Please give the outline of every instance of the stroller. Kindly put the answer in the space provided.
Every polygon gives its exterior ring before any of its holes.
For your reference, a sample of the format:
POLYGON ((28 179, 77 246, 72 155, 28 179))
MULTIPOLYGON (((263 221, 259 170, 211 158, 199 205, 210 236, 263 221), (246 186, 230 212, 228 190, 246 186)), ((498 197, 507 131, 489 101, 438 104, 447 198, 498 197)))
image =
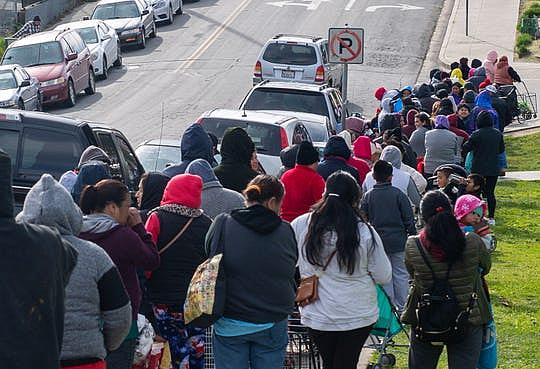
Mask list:
POLYGON ((521 82, 517 85, 502 85, 498 86, 498 92, 500 97, 506 102, 509 109, 511 111, 512 117, 516 119, 520 124, 527 120, 537 117, 537 97, 536 93, 530 93, 525 82, 521 82))
POLYGON ((396 363, 395 355, 387 352, 389 348, 408 348, 409 344, 398 344, 392 339, 400 333, 404 332, 409 342, 410 340, 409 335, 404 326, 400 321, 398 312, 391 302, 389 297, 381 286, 377 285, 377 295, 379 311, 379 318, 372 330, 368 339, 372 342, 364 346, 376 350, 379 354, 377 362, 368 365, 368 369, 376 369, 389 368, 393 367, 396 363))

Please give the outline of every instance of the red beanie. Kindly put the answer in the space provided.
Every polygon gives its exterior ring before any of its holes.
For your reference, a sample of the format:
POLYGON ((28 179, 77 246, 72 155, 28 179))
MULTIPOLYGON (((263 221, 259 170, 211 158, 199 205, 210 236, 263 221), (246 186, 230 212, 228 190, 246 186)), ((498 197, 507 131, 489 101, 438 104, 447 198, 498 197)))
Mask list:
POLYGON ((488 86, 488 82, 487 84, 485 80, 483 83, 482 81, 479 85, 479 89, 484 89, 488 86))
POLYGON ((201 198, 203 182, 200 176, 189 174, 181 174, 173 177, 167 184, 162 198, 161 205, 174 204, 182 205, 190 208, 199 209, 201 206, 201 198))
POLYGON ((374 95, 377 100, 381 101, 384 95, 387 91, 385 88, 386 87, 380 87, 376 89, 374 95))

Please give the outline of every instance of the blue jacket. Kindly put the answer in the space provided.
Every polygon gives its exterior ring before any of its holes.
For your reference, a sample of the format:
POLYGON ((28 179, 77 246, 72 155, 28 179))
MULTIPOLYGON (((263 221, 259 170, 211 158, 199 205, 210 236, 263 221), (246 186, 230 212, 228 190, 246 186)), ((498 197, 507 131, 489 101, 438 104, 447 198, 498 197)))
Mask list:
POLYGON ((476 124, 477 119, 478 115, 481 111, 487 111, 491 114, 493 121, 493 127, 500 130, 500 126, 501 128, 499 117, 496 111, 492 105, 492 99, 489 91, 483 90, 475 99, 475 105, 477 105, 473 109, 471 114, 472 116, 466 129, 469 134, 471 134, 477 129, 476 124))
POLYGON ((353 167, 348 165, 347 162, 351 155, 351 152, 343 138, 338 136, 333 136, 329 138, 324 150, 324 160, 319 165, 317 171, 324 178, 325 182, 331 174, 340 170, 350 173, 358 182, 359 176, 358 171, 353 167))

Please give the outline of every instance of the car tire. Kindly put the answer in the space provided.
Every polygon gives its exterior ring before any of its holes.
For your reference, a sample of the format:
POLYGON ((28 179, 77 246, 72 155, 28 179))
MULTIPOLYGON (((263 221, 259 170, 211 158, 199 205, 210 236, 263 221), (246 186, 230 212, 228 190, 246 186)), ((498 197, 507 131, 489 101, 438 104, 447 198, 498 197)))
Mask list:
POLYGON ((145 49, 146 47, 146 31, 144 28, 142 31, 141 37, 141 41, 139 42, 138 47, 140 49, 145 49))
POLYGON ((155 22, 153 22, 153 30, 150 36, 148 37, 151 38, 155 38, 157 35, 157 27, 155 22))
POLYGON ((180 1, 179 5, 180 3, 178 10, 176 12, 177 15, 179 15, 183 14, 183 0, 180 0, 180 1))
POLYGON ((169 5, 168 12, 168 18, 166 23, 170 25, 173 23, 174 19, 174 14, 172 10, 172 5, 169 5))
POLYGON ((21 99, 19 99, 17 105, 18 109, 21 110, 25 110, 25 106, 23 100, 21 99))
POLYGON ((121 53, 121 49, 120 45, 118 45, 117 50, 117 59, 114 61, 113 66, 117 67, 121 67, 123 62, 122 56, 121 53))
POLYGON ((36 106, 35 110, 37 111, 41 111, 43 110, 42 105, 42 98, 41 94, 38 93, 36 97, 36 106))
POLYGON ((68 90, 67 92, 68 96, 65 102, 66 107, 71 107, 75 106, 76 102, 76 93, 72 79, 68 79, 68 90))
POLYGON ((89 78, 88 87, 84 90, 86 95, 92 95, 94 94, 96 90, 95 85, 95 75, 93 69, 90 69, 89 72, 89 78))
POLYGON ((107 59, 105 55, 103 55, 103 59, 102 68, 103 68, 102 79, 105 80, 108 78, 108 66, 107 59))

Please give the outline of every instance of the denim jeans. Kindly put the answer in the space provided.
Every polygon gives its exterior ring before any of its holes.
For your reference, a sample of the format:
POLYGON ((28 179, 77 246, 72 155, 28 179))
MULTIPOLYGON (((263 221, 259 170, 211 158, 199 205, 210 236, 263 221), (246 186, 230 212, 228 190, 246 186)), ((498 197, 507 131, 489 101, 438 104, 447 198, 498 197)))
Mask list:
POLYGON ((285 352, 288 341, 287 326, 287 319, 277 323, 271 328, 251 334, 232 337, 219 336, 214 333, 213 337, 213 341, 216 369, 273 369, 282 368, 285 360, 285 352))
POLYGON ((392 304, 396 307, 399 312, 403 311, 408 296, 409 280, 409 275, 404 262, 405 252, 399 252, 395 253, 391 253, 387 254, 392 266, 392 279, 390 283, 384 285, 383 288, 390 298, 392 304))

